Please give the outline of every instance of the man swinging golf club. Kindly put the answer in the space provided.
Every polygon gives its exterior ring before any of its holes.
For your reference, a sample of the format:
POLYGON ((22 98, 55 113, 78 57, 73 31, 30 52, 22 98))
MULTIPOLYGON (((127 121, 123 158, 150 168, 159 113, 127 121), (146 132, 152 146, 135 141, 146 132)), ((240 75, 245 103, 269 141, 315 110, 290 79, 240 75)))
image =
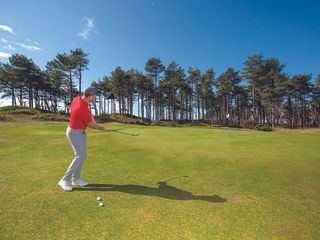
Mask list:
POLYGON ((86 128, 89 127, 94 129, 98 129, 103 131, 107 130, 102 126, 98 125, 92 115, 89 109, 89 103, 95 101, 97 93, 97 91, 94 87, 90 87, 84 90, 84 96, 79 96, 74 98, 70 106, 70 123, 67 129, 66 134, 68 138, 74 152, 75 156, 65 174, 58 184, 60 185, 62 189, 68 192, 73 190, 69 183, 72 177, 72 185, 84 186, 88 184, 85 180, 80 177, 82 168, 83 162, 86 158, 86 128))

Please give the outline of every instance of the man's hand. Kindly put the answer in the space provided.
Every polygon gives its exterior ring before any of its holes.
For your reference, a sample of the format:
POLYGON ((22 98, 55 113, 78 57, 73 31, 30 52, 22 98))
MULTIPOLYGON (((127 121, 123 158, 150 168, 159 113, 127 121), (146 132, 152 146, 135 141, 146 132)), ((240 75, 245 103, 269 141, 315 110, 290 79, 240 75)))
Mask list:
POLYGON ((98 125, 93 117, 92 116, 92 120, 86 125, 89 127, 94 129, 98 129, 102 131, 106 131, 106 129, 102 126, 98 125))

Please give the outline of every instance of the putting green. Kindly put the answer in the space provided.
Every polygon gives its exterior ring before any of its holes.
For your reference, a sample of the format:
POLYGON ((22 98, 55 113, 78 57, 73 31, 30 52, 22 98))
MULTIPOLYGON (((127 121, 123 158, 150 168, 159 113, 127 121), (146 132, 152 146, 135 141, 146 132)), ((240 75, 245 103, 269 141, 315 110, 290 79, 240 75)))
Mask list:
POLYGON ((320 239, 320 193, 319 189, 320 177, 320 133, 270 133, 245 130, 197 127, 172 128, 129 125, 113 123, 105 124, 105 127, 131 133, 141 133, 138 137, 109 132, 103 133, 88 129, 88 158, 84 164, 83 175, 92 185, 88 187, 76 187, 72 193, 64 193, 57 184, 71 161, 73 153, 65 135, 66 123, 10 123, 0 123, 0 239, 148 239, 320 239), (105 207, 99 207, 96 199, 99 195, 105 207))

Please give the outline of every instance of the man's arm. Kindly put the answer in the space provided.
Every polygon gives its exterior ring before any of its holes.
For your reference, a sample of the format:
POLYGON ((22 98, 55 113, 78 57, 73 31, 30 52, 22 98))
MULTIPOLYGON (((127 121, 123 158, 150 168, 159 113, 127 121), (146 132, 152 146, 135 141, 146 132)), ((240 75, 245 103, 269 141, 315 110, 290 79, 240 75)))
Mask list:
POLYGON ((87 126, 94 129, 98 129, 102 131, 106 130, 104 127, 97 124, 93 116, 92 115, 92 119, 88 124, 87 122, 87 126))

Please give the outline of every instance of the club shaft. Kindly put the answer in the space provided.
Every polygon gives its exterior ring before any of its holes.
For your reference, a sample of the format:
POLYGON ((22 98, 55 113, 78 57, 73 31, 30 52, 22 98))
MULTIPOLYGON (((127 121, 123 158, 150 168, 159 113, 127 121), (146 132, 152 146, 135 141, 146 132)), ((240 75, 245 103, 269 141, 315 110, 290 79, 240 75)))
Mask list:
POLYGON ((137 136, 137 134, 132 134, 128 133, 115 130, 109 130, 107 131, 114 132, 127 135, 133 136, 137 136))

